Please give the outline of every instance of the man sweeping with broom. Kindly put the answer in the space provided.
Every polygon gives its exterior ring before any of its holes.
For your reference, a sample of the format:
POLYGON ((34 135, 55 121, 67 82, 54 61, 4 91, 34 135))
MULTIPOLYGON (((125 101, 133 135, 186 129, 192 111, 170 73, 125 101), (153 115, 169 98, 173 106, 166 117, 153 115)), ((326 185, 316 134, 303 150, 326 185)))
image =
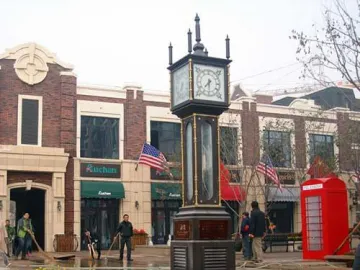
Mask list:
POLYGON ((17 259, 21 251, 22 253, 21 259, 24 260, 26 259, 26 254, 30 245, 31 245, 32 241, 31 233, 33 230, 33 228, 29 213, 25 213, 22 218, 18 220, 17 229, 18 242, 18 246, 15 255, 17 259))

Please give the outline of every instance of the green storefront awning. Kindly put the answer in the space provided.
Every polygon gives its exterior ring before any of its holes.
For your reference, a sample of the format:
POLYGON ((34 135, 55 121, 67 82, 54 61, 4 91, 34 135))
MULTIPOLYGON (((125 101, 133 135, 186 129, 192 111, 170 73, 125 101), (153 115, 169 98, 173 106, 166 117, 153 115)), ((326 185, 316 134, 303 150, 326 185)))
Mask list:
POLYGON ((151 196, 152 200, 181 200, 182 196, 182 188, 181 184, 171 183, 151 183, 151 196))
POLYGON ((81 197, 84 198, 91 198, 120 199, 125 198, 125 192, 123 184, 120 182, 111 182, 91 181, 81 181, 81 197))

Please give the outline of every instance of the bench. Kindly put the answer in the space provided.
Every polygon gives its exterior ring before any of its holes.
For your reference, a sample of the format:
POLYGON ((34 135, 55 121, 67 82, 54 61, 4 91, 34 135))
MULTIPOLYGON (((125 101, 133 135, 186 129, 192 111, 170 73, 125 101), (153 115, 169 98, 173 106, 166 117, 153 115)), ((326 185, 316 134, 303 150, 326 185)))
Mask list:
POLYGON ((269 245, 270 249, 270 252, 272 252, 272 247, 275 246, 286 246, 286 252, 288 252, 289 248, 289 246, 292 246, 294 251, 295 249, 295 243, 299 241, 301 241, 301 236, 296 234, 286 234, 288 233, 283 234, 279 233, 275 233, 275 234, 267 234, 263 240, 263 247, 264 253, 268 247, 269 245))

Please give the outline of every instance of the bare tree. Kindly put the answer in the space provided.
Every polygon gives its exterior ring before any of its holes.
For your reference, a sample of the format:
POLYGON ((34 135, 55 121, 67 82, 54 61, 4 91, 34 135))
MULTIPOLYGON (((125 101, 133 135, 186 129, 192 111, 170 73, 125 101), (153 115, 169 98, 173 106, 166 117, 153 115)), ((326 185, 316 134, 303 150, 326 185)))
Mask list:
POLYGON ((318 28, 318 25, 313 25, 315 33, 311 35, 295 30, 293 30, 290 38, 298 41, 297 56, 297 60, 303 63, 304 69, 302 75, 304 78, 309 76, 317 81, 324 86, 328 86, 334 83, 330 78, 331 74, 335 72, 339 74, 351 84, 355 88, 359 90, 360 74, 359 68, 360 64, 359 59, 360 49, 358 28, 360 22, 359 18, 360 14, 360 0, 347 0, 346 3, 356 5, 356 13, 353 17, 348 11, 344 2, 338 0, 334 0, 334 7, 325 7, 324 16, 325 26, 318 28))

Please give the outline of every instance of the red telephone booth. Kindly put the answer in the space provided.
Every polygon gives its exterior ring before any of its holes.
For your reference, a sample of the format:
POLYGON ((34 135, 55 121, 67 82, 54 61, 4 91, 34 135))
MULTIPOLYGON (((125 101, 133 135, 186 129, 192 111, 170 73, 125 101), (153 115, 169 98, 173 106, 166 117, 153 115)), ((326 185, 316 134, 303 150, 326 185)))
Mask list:
MULTIPOLYGON (((345 182, 335 177, 333 178, 327 178, 311 179, 304 182, 301 186, 301 203, 303 250, 303 259, 323 259, 327 255, 332 255, 348 234, 349 229, 348 224, 348 210, 347 191, 345 182)), ((350 251, 350 246, 348 240, 337 253, 340 255, 350 251)))

